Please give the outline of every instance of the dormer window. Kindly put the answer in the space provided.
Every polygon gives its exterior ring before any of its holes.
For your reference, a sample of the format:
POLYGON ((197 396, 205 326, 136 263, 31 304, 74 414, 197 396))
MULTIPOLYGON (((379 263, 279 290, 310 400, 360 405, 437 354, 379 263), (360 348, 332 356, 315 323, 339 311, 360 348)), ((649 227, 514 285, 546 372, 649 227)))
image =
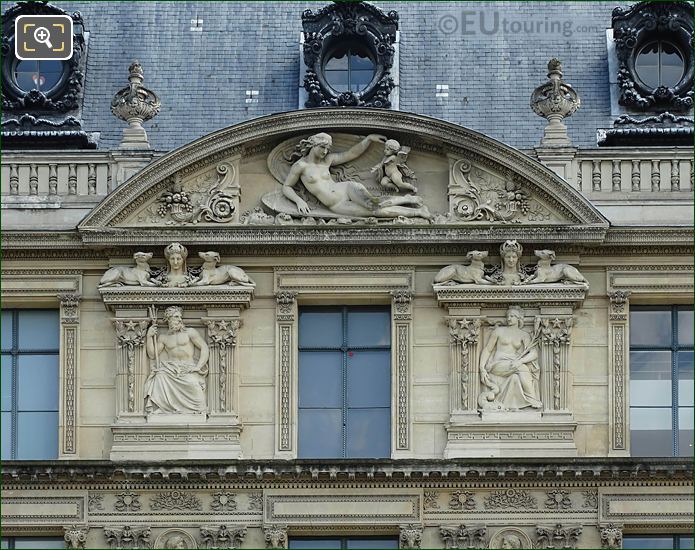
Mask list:
POLYGON ((693 6, 686 2, 641 2, 627 9, 615 8, 612 19, 613 38, 618 61, 618 84, 620 88, 619 104, 631 110, 653 112, 676 111, 687 111, 693 108, 693 74, 694 58, 691 44, 693 35, 693 6))
POLYGON ((362 2, 337 2, 316 11, 307 10, 302 14, 303 36, 303 56, 306 69, 303 82, 307 94, 304 106, 309 107, 338 106, 350 106, 392 108, 392 92, 397 85, 391 73, 396 53, 398 14, 394 11, 386 13, 370 4, 362 2))
POLYGON ((24 93, 36 90, 48 95, 57 88, 65 76, 66 70, 66 64, 61 61, 50 61, 46 60, 40 61, 23 61, 17 60, 12 71, 13 79, 13 84, 24 93))

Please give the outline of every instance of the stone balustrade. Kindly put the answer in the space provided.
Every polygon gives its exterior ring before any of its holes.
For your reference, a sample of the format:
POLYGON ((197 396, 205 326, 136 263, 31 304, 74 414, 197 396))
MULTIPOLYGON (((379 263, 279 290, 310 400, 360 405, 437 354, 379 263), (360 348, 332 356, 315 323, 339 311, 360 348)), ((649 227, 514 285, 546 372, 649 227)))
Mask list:
POLYGON ((621 193, 658 194, 662 196, 671 192, 693 192, 693 166, 692 151, 683 148, 663 147, 649 147, 641 151, 630 148, 605 148, 579 151, 573 162, 574 170, 570 170, 567 180, 589 197, 606 197, 606 194, 621 193))

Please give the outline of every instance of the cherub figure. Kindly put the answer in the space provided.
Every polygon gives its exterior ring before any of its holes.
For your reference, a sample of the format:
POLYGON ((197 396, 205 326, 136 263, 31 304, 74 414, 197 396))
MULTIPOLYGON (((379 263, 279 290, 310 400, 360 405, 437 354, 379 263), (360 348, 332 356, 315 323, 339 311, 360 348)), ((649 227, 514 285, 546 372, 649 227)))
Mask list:
POLYGON ((403 191, 411 191, 416 193, 419 190, 409 182, 417 180, 414 173, 406 164, 407 158, 410 148, 401 146, 399 142, 393 139, 388 139, 384 145, 384 156, 381 162, 371 169, 371 173, 377 173, 377 179, 382 186, 389 189, 394 189, 398 192, 403 191))

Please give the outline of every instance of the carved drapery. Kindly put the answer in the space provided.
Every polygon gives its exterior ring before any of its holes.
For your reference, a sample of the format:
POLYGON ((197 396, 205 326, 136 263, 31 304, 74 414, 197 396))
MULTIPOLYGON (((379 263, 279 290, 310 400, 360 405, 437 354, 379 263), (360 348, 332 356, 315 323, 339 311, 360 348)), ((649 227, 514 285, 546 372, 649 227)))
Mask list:
POLYGON ((237 376, 234 352, 236 347, 237 333, 241 325, 241 319, 218 319, 204 318, 204 322, 207 327, 208 339, 210 348, 208 392, 209 398, 208 407, 211 415, 221 414, 226 415, 235 414, 237 407, 237 399, 234 390, 237 376))
POLYGON ((410 362, 412 307, 412 292, 405 290, 391 290, 392 300, 392 314, 395 338, 396 384, 397 391, 396 410, 397 429, 396 434, 396 450, 408 450, 410 446, 409 398, 410 390, 410 362))
POLYGON ((609 303, 608 337, 609 341, 609 386, 610 390, 609 417, 609 432, 610 440, 609 455, 625 455, 629 454, 628 419, 629 407, 628 396, 629 378, 627 370, 629 365, 629 352, 628 339, 629 301, 630 291, 617 289, 608 293, 609 303))
POLYGON ((62 410, 62 423, 63 427, 62 434, 61 455, 77 455, 77 447, 78 384, 80 347, 79 334, 79 304, 81 296, 76 293, 66 293, 57 295, 60 302, 61 337, 60 348, 61 396, 63 405, 62 410))
POLYGON ((295 383, 292 374, 296 371, 295 356, 297 306, 296 301, 297 292, 289 291, 281 291, 276 294, 277 312, 276 340, 278 344, 278 357, 277 404, 277 409, 279 413, 279 418, 277 423, 278 451, 282 453, 287 452, 292 452, 294 447, 293 440, 292 426, 294 422, 293 390, 295 383))
POLYGON ((568 372, 569 354, 571 333, 574 322, 573 316, 560 316, 558 317, 537 317, 536 321, 538 325, 540 337, 540 358, 542 370, 541 376, 542 382, 541 397, 545 410, 564 411, 569 410, 569 387, 568 372))
POLYGON ((479 390, 479 358, 478 345, 480 336, 481 318, 449 317, 447 321, 450 338, 451 368, 450 381, 450 396, 452 416, 459 411, 477 411, 477 397, 479 390))

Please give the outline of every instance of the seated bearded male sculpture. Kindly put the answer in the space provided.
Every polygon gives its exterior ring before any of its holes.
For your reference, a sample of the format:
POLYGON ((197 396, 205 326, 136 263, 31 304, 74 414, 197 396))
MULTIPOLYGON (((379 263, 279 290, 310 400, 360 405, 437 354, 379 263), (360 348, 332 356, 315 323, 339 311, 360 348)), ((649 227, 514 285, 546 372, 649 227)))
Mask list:
POLYGON ((165 318, 168 324, 168 330, 166 334, 159 335, 155 321, 147 331, 146 347, 147 355, 152 361, 150 373, 145 383, 145 409, 148 414, 177 413, 205 413, 207 409, 205 392, 208 369, 209 347, 196 329, 185 327, 182 318, 182 310, 177 305, 166 309, 165 318), (199 352, 198 361, 194 357, 196 347, 199 352))

